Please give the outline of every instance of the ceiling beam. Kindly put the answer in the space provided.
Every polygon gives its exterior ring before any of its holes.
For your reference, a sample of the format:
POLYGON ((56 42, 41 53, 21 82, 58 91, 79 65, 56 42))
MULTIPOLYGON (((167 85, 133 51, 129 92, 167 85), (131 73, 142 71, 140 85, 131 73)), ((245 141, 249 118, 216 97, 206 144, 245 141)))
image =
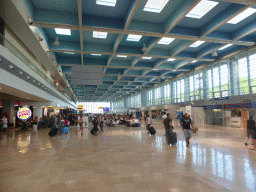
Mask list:
MULTIPOLYGON (((97 28, 97 31, 101 31, 110 33, 114 33, 123 34, 121 33, 127 34, 131 34, 147 36, 152 37, 168 37, 178 39, 187 40, 196 41, 200 40, 213 43, 217 42, 221 42, 225 44, 231 43, 236 45, 240 45, 249 46, 253 45, 255 43, 249 42, 240 41, 221 39, 217 39, 206 37, 201 38, 196 36, 181 35, 175 34, 167 34, 163 35, 163 33, 157 33, 142 31, 138 31, 128 30, 124 32, 123 29, 115 29, 99 27, 95 28, 96 27, 83 27, 83 30, 90 31, 96 30, 97 28)), ((54 28, 57 26, 54 26, 55 24, 50 23, 34 22, 33 26, 41 27, 41 23, 45 28, 54 28)), ((62 25, 64 29, 66 26, 67 30, 69 25, 62 25)), ((75 30, 77 30, 80 28, 77 25, 75 30)))

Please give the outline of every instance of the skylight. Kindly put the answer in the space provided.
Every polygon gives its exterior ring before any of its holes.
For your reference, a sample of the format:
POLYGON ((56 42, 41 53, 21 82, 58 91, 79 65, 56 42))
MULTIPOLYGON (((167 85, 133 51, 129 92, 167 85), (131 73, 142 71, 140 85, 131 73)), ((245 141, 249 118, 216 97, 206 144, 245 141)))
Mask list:
POLYGON ((142 59, 146 59, 149 60, 153 58, 151 57, 142 57, 142 59))
POLYGON ((171 58, 169 58, 168 61, 173 61, 177 59, 171 58))
POLYGON ((142 35, 137 35, 129 34, 126 40, 129 41, 136 41, 137 42, 141 39, 142 35))
POLYGON ((249 8, 247 9, 233 18, 233 19, 230 20, 226 23, 232 24, 236 24, 248 17, 256 12, 256 9, 252 8, 249 8))
POLYGON ((185 16, 188 17, 199 19, 203 17, 205 15, 218 4, 218 2, 206 0, 202 0, 185 16))
POLYGON ((199 60, 195 60, 190 63, 195 63, 199 60))
POLYGON ((206 41, 197 41, 191 45, 189 46, 195 48, 199 46, 205 42, 206 41))
POLYGON ((151 12, 160 13, 165 6, 167 4, 169 0, 148 0, 143 10, 144 11, 151 12))
POLYGON ((61 35, 71 35, 71 30, 69 29, 55 28, 55 30, 56 34, 61 35))
POLYGON ((157 43, 159 44, 163 44, 167 45, 171 43, 175 38, 170 38, 164 37, 157 43))
POLYGON ((128 57, 126 56, 128 55, 117 55, 117 57, 124 58, 128 57))
POLYGON ((101 56, 101 54, 90 54, 93 56, 101 56))
POLYGON ((116 3, 117 0, 96 0, 96 4, 100 5, 109 6, 115 7, 116 3))
POLYGON ((107 32, 103 32, 93 31, 93 37, 96 38, 101 38, 106 39, 107 37, 107 32))
POLYGON ((234 44, 228 44, 218 49, 219 50, 223 50, 233 45, 234 44))

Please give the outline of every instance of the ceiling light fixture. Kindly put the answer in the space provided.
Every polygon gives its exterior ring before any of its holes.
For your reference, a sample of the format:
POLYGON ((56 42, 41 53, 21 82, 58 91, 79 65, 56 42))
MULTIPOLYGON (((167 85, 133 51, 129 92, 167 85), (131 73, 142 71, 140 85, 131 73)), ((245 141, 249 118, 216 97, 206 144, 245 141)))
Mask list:
POLYGON ((109 33, 105 32, 93 31, 93 38, 99 38, 106 39, 107 38, 107 34, 109 33))
POLYGON ((96 0, 96 4, 101 5, 115 7, 116 3, 117 0, 96 0))
POLYGON ((223 50, 233 45, 234 44, 228 44, 218 49, 219 50, 223 50))
POLYGON ((165 6, 167 4, 169 0, 148 0, 143 10, 144 11, 151 12, 160 13, 165 6))
POLYGON ((156 71, 160 69, 152 69, 156 71))
POLYGON ((142 59, 148 60, 152 59, 152 57, 142 57, 142 59))
POLYGON ((218 4, 218 2, 206 0, 202 0, 185 16, 188 17, 199 19, 203 17, 205 15, 211 10, 218 4))
POLYGON ((126 56, 128 55, 117 55, 117 57, 124 58, 128 57, 126 56))
POLYGON ((145 43, 144 42, 142 50, 143 52, 147 51, 147 48, 145 43))
POLYGON ((247 9, 233 18, 233 19, 230 20, 226 23, 232 24, 236 24, 248 17, 255 13, 256 11, 256 9, 252 8, 249 8, 247 9))
POLYGON ((177 59, 171 58, 170 58, 166 61, 175 61, 177 59))
POLYGON ((128 35, 126 40, 129 41, 133 41, 138 42, 142 37, 142 35, 138 35, 130 34, 128 35))
POLYGON ((213 50, 212 55, 213 57, 217 57, 218 55, 216 51, 217 50, 213 50))
POLYGON ((203 44, 204 43, 206 42, 204 41, 196 41, 196 42, 189 46, 190 47, 195 48, 203 44))
POLYGON ((52 43, 56 46, 60 46, 60 42, 58 41, 58 37, 56 37, 54 43, 52 43))
POLYGON ((71 30, 69 29, 55 28, 55 30, 56 34, 61 35, 71 35, 71 30))
POLYGON ((70 52, 62 52, 65 54, 74 54, 76 53, 70 52))
POLYGON ((93 56, 101 56, 101 54, 90 54, 93 56))
POLYGON ((194 60, 190 63, 195 63, 199 60, 194 60))
POLYGON ((172 38, 164 37, 157 43, 160 44, 168 45, 174 40, 176 39, 174 38, 172 38))

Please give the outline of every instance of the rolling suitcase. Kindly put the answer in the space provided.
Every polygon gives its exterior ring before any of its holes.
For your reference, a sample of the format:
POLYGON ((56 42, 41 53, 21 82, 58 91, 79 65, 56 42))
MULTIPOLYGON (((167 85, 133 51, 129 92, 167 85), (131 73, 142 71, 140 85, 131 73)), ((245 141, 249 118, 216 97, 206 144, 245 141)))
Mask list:
POLYGON ((58 131, 58 129, 56 128, 52 128, 48 135, 52 137, 57 135, 58 131))
POLYGON ((175 145, 177 142, 177 136, 176 132, 174 132, 170 130, 170 131, 167 132, 168 136, 167 139, 168 137, 167 143, 170 144, 175 145))
POLYGON ((150 126, 152 127, 149 127, 149 132, 151 135, 155 135, 156 131, 154 128, 155 127, 150 126))

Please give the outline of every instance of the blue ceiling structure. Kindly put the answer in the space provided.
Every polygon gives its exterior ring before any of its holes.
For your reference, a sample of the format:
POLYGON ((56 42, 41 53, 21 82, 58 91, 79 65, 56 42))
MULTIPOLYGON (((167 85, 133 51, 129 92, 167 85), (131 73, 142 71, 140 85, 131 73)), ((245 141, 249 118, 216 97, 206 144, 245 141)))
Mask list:
POLYGON ((236 0, 234 4, 231 0, 214 0, 219 3, 201 18, 195 18, 187 17, 187 14, 201 2, 200 0, 169 0, 160 13, 144 11, 144 8, 148 0, 117 0, 115 7, 96 4, 96 0, 30 0, 33 10, 34 26, 39 27, 48 39, 49 47, 49 51, 53 53, 62 70, 69 82, 71 82, 72 65, 90 65, 103 67, 103 83, 99 85, 71 85, 73 91, 79 101, 112 101, 124 96, 138 92, 143 88, 148 88, 172 78, 183 73, 194 69, 199 66, 212 62, 233 53, 255 44, 256 40, 256 13, 253 14, 236 24, 229 24, 228 21, 249 8, 256 8, 256 3, 248 3, 248 1, 236 0), (57 35, 54 28, 71 29, 71 35, 57 35), (93 37, 93 31, 107 32, 106 39, 93 37), (126 40, 129 34, 138 35, 143 35, 138 42, 126 40), (175 38, 169 45, 159 44, 162 37, 175 38), (204 43, 197 47, 189 47, 197 41, 204 41, 204 43), (55 37, 59 38, 60 46, 54 46, 55 37), (218 49, 228 44, 233 45, 223 50, 218 49), (213 51, 217 52, 218 56, 212 56, 213 51), (124 55, 128 57, 117 57, 117 55, 124 55), (92 54, 100 54, 100 56, 90 55, 92 54), (69 54, 65 52, 70 52, 75 54, 69 54))

